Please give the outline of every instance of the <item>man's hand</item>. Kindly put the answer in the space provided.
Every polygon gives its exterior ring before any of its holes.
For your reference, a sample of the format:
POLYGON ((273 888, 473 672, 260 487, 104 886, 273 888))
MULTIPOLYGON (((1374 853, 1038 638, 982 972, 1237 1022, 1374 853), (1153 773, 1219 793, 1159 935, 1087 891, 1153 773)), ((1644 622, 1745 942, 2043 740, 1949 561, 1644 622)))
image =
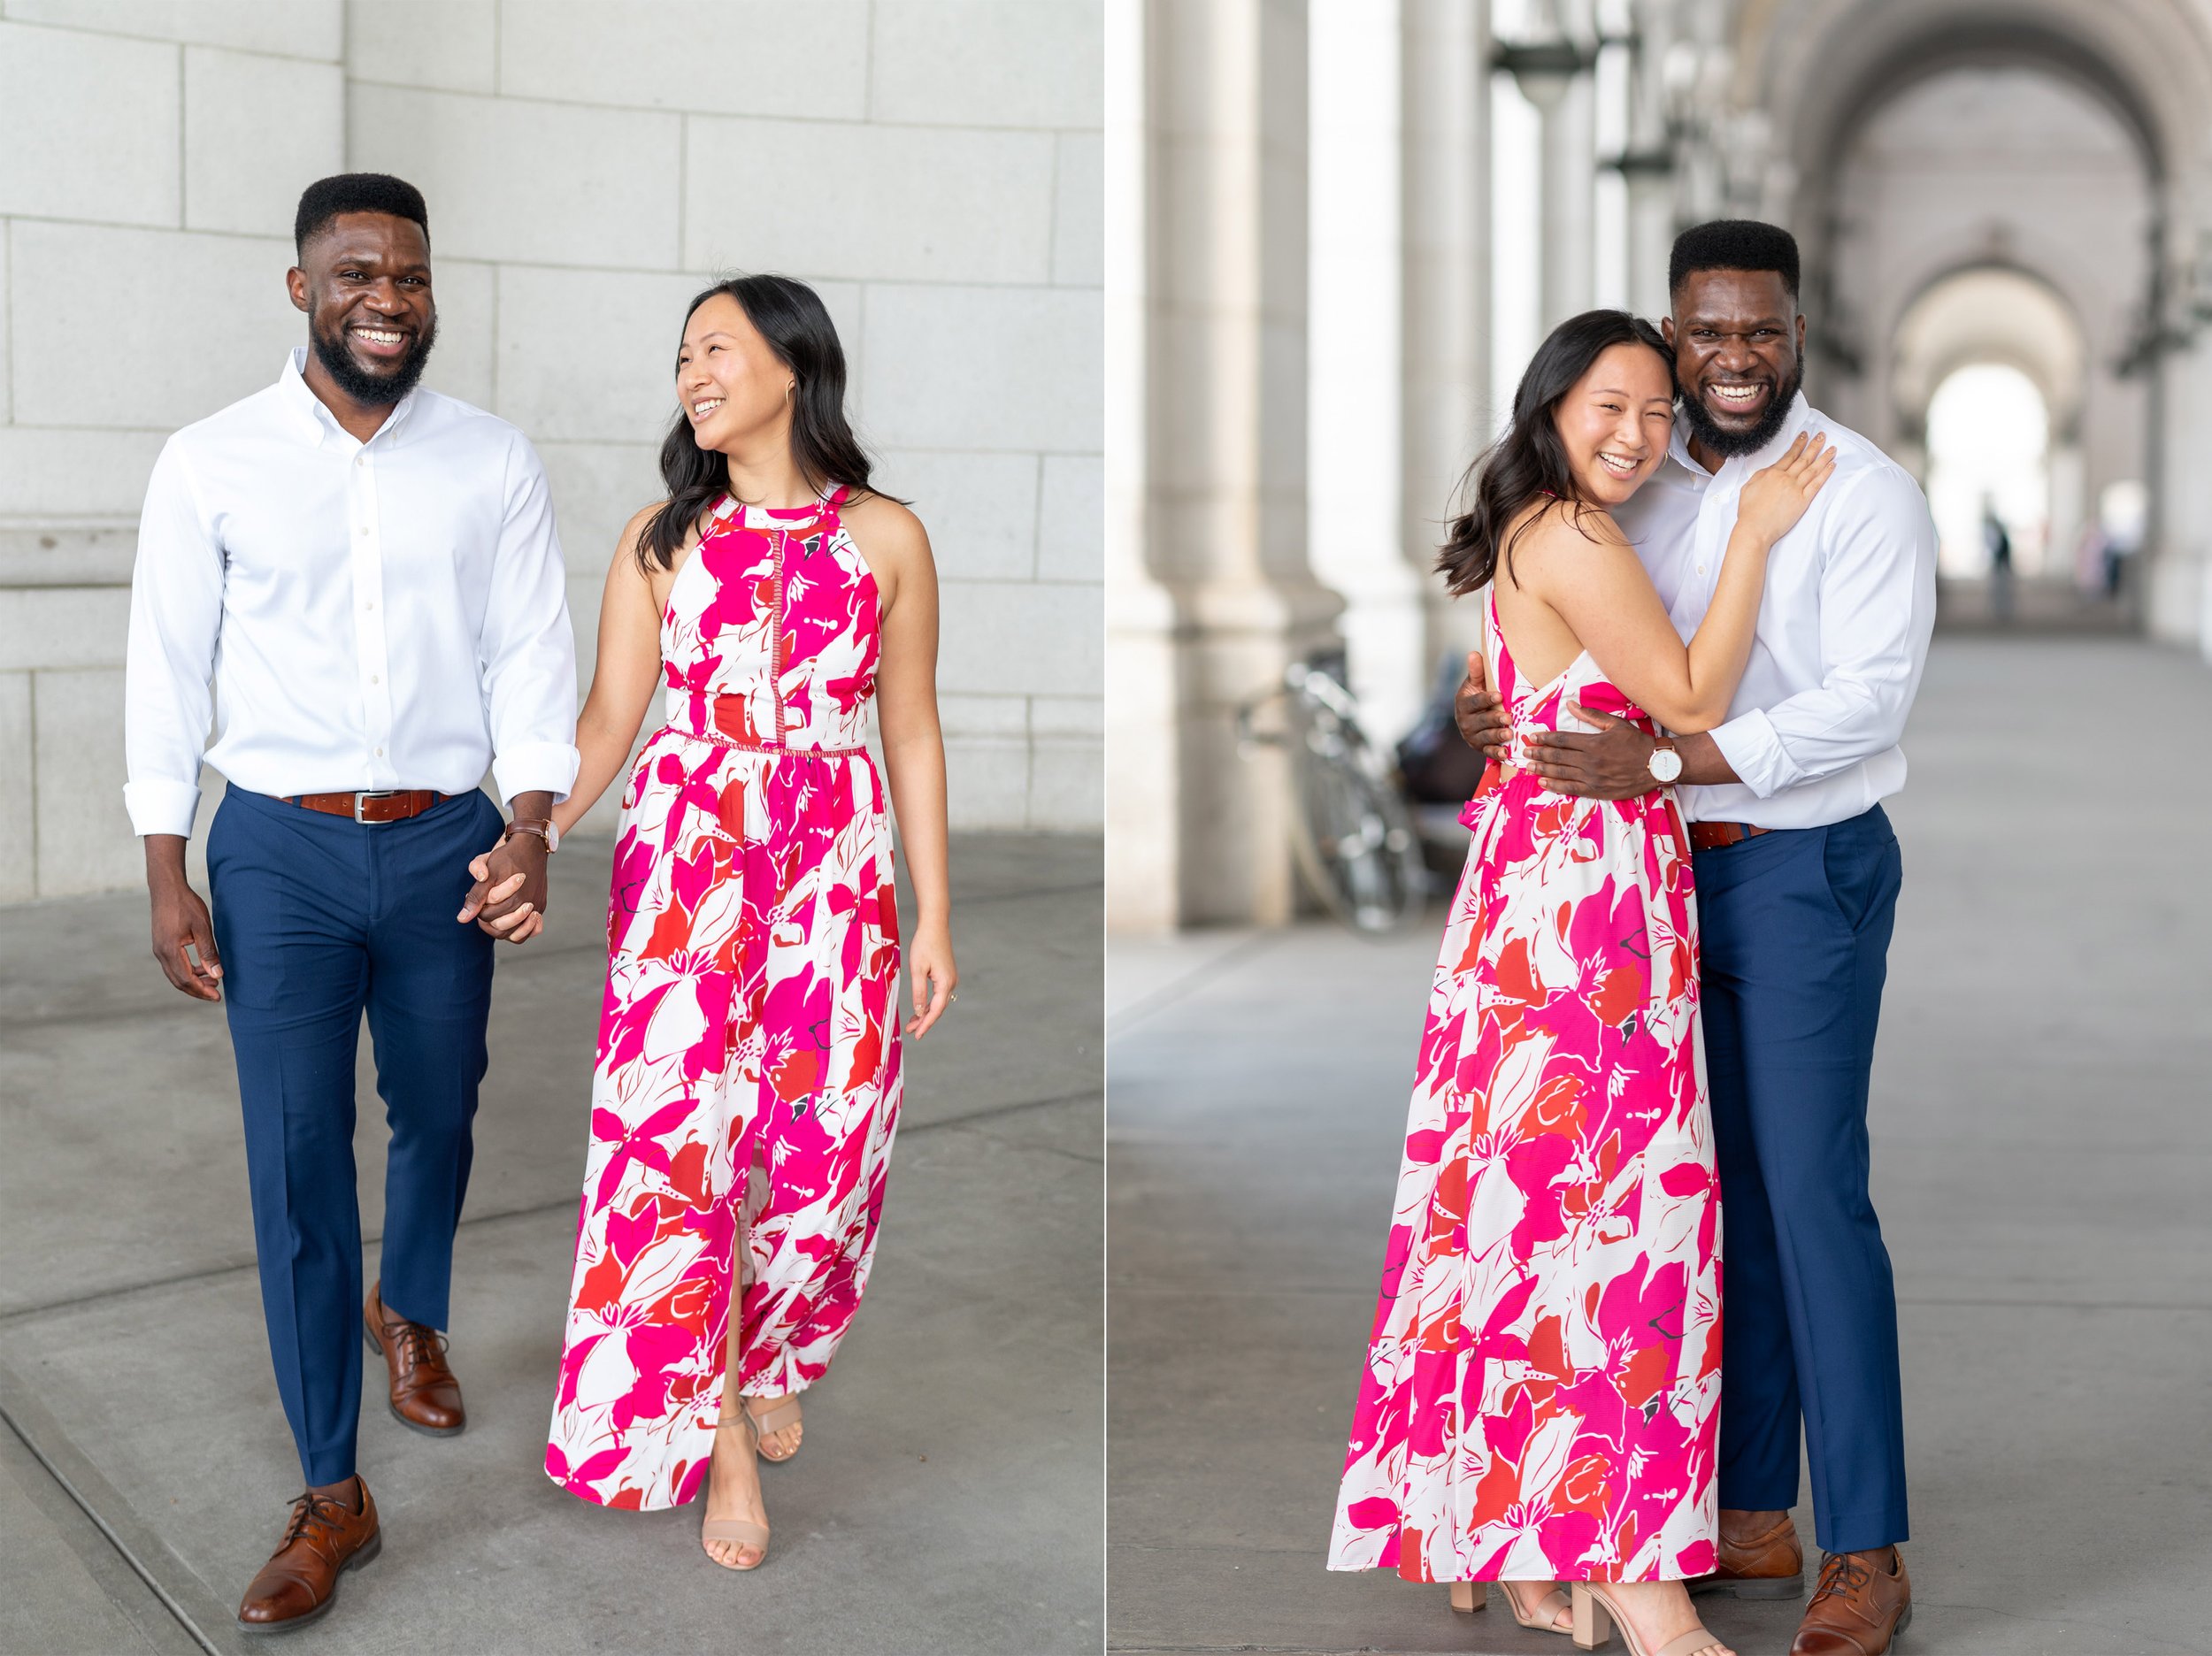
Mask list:
POLYGON ((176 835, 148 835, 145 841, 149 887, 152 901, 152 953, 173 985, 188 995, 208 1001, 219 1001, 223 972, 216 947, 209 909, 188 883, 184 864, 185 839, 176 835))
MULTIPOLYGON (((518 944, 542 931, 547 896, 547 846, 537 834, 509 832, 495 846, 472 861, 469 869, 475 881, 456 920, 463 924, 473 919, 486 934, 518 944)), ((549 793, 534 791, 519 794, 510 802, 516 821, 542 821, 550 816, 554 799, 549 793)))
POLYGON ((1538 732, 1525 739, 1530 766, 1551 791, 1571 795, 1610 800, 1624 799, 1648 793, 1659 786, 1650 772, 1649 761, 1656 742, 1637 725, 1571 702, 1568 709, 1576 719, 1596 727, 1595 733, 1538 732))
POLYGON ((1508 757, 1511 738, 1511 724, 1503 712, 1500 695, 1486 688, 1486 671, 1481 651, 1470 651, 1467 657, 1467 673, 1454 699, 1455 721, 1463 740, 1493 761, 1503 763, 1508 757))
POLYGON ((519 944, 541 931, 547 892, 546 855, 542 842, 534 834, 513 834, 472 861, 469 869, 476 879, 457 918, 463 924, 473 919, 486 934, 519 944))

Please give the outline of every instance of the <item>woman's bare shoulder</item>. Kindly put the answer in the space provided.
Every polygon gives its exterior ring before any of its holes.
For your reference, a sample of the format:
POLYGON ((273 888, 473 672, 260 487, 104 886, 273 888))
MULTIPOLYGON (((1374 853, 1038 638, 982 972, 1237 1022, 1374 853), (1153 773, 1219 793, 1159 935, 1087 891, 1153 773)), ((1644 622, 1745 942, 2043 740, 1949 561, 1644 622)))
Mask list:
POLYGON ((918 517, 903 504, 887 496, 872 493, 865 493, 839 507, 839 517, 858 546, 870 556, 902 562, 928 554, 928 536, 918 517))
POLYGON ((1601 507, 1578 502, 1549 502, 1526 519, 1516 551, 1525 549, 1541 562, 1586 557, 1592 548, 1626 548, 1630 541, 1611 515, 1601 507))

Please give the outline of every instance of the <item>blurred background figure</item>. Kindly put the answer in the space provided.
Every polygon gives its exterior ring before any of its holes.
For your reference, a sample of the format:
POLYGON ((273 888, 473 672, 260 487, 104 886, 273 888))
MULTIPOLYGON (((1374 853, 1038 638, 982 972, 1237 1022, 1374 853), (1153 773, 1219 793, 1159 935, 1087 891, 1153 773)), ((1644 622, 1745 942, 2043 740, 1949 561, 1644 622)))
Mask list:
POLYGON ((1985 496, 1981 523, 1982 536, 1986 555, 1992 617, 2001 623, 2009 623, 2013 611, 2013 564, 2012 543, 2002 519, 1998 516, 1993 500, 1985 496))

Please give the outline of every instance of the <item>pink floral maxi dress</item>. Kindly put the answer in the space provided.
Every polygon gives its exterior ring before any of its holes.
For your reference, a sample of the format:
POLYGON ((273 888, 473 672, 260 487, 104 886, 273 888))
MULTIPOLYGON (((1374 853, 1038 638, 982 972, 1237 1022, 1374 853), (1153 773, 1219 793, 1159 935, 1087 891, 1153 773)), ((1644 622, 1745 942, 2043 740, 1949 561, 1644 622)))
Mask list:
POLYGON ((661 630, 668 719, 637 757, 625 797, 609 907, 610 966, 599 1030, 588 1156, 563 1358, 546 1460, 548 1474, 579 1498, 608 1506, 657 1509, 689 1501, 705 1476, 720 1408, 740 1203, 745 1208, 740 1387, 748 1396, 799 1392, 823 1374, 858 1304, 869 1271, 900 1095, 893 866, 881 786, 862 741, 879 648, 877 586, 837 514, 841 490, 816 508, 770 512, 723 501, 672 585, 661 630))
MULTIPOLYGON (((1412 1581, 1521 1579, 1625 1581, 1687 1578, 1714 1568, 1716 1435, 1720 1374, 1718 1201, 1698 1026, 1695 917, 1689 860, 1672 797, 1659 791, 1615 803, 1561 796, 1521 769, 1500 784, 1494 768, 1462 816, 1473 838, 1433 978, 1378 1307, 1356 1410, 1328 1562, 1333 1568, 1391 1568, 1412 1581)), ((1486 603, 1486 624, 1496 683, 1518 740, 1539 728, 1586 729, 1565 711, 1569 702, 1651 726, 1586 654, 1547 686, 1522 683, 1486 603)))

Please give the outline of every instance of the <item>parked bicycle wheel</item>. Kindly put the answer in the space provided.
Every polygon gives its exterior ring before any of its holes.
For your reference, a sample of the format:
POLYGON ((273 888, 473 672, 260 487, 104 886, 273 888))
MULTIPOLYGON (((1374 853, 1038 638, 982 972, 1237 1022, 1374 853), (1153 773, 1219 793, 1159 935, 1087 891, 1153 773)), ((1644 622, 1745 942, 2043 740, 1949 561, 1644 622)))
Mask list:
POLYGON ((1302 880, 1330 914, 1356 930, 1375 934, 1396 930, 1418 908, 1426 891, 1426 874, 1417 834, 1387 765, 1360 728, 1356 702, 1338 678, 1316 662, 1299 662, 1286 669, 1283 689, 1240 711, 1242 740, 1282 744, 1288 754, 1293 793, 1292 850, 1302 880), (1264 737, 1255 734, 1251 717, 1258 705, 1279 700, 1284 706, 1282 731, 1264 737))

